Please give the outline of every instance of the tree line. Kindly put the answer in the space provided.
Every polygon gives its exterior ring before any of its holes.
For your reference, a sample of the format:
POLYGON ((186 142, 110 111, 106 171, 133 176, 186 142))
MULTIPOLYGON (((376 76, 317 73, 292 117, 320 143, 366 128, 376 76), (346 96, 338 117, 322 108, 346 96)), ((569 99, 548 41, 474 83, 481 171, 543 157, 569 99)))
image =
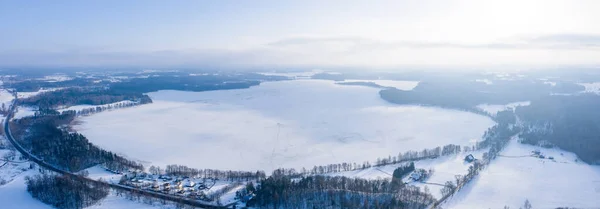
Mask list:
POLYGON ((41 109, 54 109, 61 107, 79 105, 103 105, 126 100, 138 102, 140 104, 152 103, 150 97, 141 93, 125 92, 120 92, 101 87, 69 87, 71 88, 60 89, 60 90, 44 92, 34 96, 26 98, 20 98, 18 101, 18 105, 39 107, 41 109))
POLYGON ((310 169, 302 168, 298 171, 291 169, 291 173, 295 173, 297 175, 318 175, 330 173, 334 173, 366 169, 368 168, 408 162, 436 158, 442 156, 453 155, 459 153, 463 150, 468 151, 474 149, 468 146, 462 147, 458 145, 449 144, 444 146, 431 149, 425 149, 421 151, 408 151, 399 153, 397 156, 389 156, 382 158, 378 158, 373 164, 368 161, 361 163, 341 163, 316 166, 310 169))
POLYGON ((166 175, 187 177, 202 178, 206 178, 219 179, 231 181, 257 181, 266 177, 265 171, 258 171, 254 172, 248 171, 235 171, 229 170, 207 169, 201 169, 191 168, 183 165, 171 164, 173 165, 168 165, 163 169, 157 166, 150 166, 148 170, 151 174, 156 175, 166 175))
POLYGON ((74 172, 99 164, 103 165, 107 168, 114 171, 122 172, 130 170, 143 170, 144 168, 142 164, 127 159, 109 151, 100 148, 89 142, 87 138, 81 134, 67 130, 64 128, 59 128, 71 122, 75 116, 71 113, 54 115, 41 115, 23 118, 15 121, 12 126, 12 131, 16 138, 22 146, 34 155, 53 165, 66 170, 74 172))
POLYGON ((123 108, 137 106, 142 104, 138 102, 129 101, 127 102, 120 102, 103 106, 101 106, 86 108, 79 110, 66 110, 61 112, 61 113, 66 114, 74 114, 78 116, 82 116, 89 115, 102 112, 108 110, 118 109, 123 108))
POLYGON ((372 208, 376 209, 381 208, 424 208, 435 201, 431 194, 420 190, 420 188, 393 182, 389 180, 369 180, 356 178, 321 176, 322 175, 304 177, 297 179, 293 179, 285 175, 278 175, 276 172, 268 178, 261 181, 255 192, 256 197, 247 203, 249 206, 261 208, 372 208))
POLYGON ((570 96, 547 96, 532 101, 530 106, 518 107, 515 112, 520 118, 524 128, 523 132, 520 136, 523 143, 551 147, 555 146, 574 153, 585 162, 593 164, 600 164, 600 113, 597 108, 600 107, 600 96, 595 94, 582 94, 570 96))

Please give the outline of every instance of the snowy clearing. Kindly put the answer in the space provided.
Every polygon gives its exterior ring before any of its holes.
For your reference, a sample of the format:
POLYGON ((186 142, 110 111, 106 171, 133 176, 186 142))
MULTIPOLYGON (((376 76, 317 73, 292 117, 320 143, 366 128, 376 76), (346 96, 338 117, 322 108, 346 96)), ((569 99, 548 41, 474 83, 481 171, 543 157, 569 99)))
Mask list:
POLYGON ((3 104, 7 110, 12 103, 13 98, 14 100, 14 96, 9 92, 5 89, 0 89, 0 108, 3 104))
POLYGON ((39 209, 51 209, 54 208, 41 202, 35 199, 26 191, 25 178, 26 176, 33 175, 37 174, 38 172, 34 170, 30 170, 16 176, 14 180, 6 185, 0 186, 0 201, 2 205, 2 208, 16 208, 39 209))
POLYGON ((66 81, 74 79, 73 78, 66 75, 60 74, 55 74, 57 75, 52 75, 46 76, 43 78, 37 79, 40 80, 50 82, 59 82, 66 81))
POLYGON ((545 149, 533 146, 520 144, 513 139, 509 144, 493 162, 457 194, 446 202, 443 208, 501 208, 506 205, 512 208, 520 208, 527 198, 535 208, 552 208, 561 207, 594 208, 600 205, 600 166, 594 166, 579 162, 575 162, 576 156, 572 153, 554 149, 545 149), (533 150, 540 150, 546 158, 552 156, 554 160, 531 157, 513 157, 518 156, 530 155, 533 150))
POLYGON ((102 105, 77 105, 64 108, 59 108, 57 111, 61 112, 66 111, 72 110, 76 111, 80 111, 86 109, 95 108, 99 107, 102 108, 106 108, 110 106, 115 106, 131 104, 136 103, 133 101, 126 100, 124 101, 116 102, 108 104, 102 105))
POLYGON ((485 83, 487 85, 492 85, 493 83, 491 80, 487 79, 476 79, 475 82, 485 83))
POLYGON ((48 89, 40 89, 39 91, 33 92, 17 92, 17 97, 20 98, 28 98, 39 94, 45 92, 54 91, 59 90, 64 88, 50 88, 48 89))
POLYGON ((332 163, 373 161, 377 158, 412 150, 420 150, 449 144, 470 145, 479 140, 486 129, 495 124, 490 118, 467 112, 416 106, 401 106, 390 104, 379 98, 378 89, 366 87, 336 85, 333 81, 313 80, 295 80, 291 81, 269 82, 247 89, 200 92, 162 91, 150 93, 154 103, 115 111, 104 112, 79 119, 82 123, 73 127, 88 137, 90 141, 104 148, 140 160, 149 161, 154 165, 181 164, 199 168, 250 170, 262 169, 268 172, 278 167, 309 168, 317 164, 323 165, 332 163))
POLYGON ((91 206, 85 208, 88 209, 129 209, 133 208, 138 209, 176 209, 175 205, 169 203, 165 205, 160 204, 158 200, 155 200, 153 205, 143 203, 128 199, 123 196, 117 196, 112 190, 109 195, 98 203, 91 206))
MULTIPOLYGON (((433 175, 426 180, 425 183, 415 182, 408 183, 411 185, 417 186, 423 189, 427 187, 435 198, 441 198, 442 196, 440 189, 443 187, 435 184, 443 184, 447 181, 454 181, 456 175, 465 175, 468 173, 468 169, 471 164, 464 161, 465 157, 471 153, 476 159, 481 159, 484 151, 480 151, 470 152, 463 152, 456 155, 443 156, 433 159, 414 161, 415 167, 417 169, 434 170, 433 175)), ((366 169, 360 170, 342 172, 338 173, 326 174, 332 176, 343 176, 353 178, 378 179, 390 179, 395 169, 408 163, 409 162, 402 163, 376 167, 371 167, 366 169)), ((404 181, 409 182, 407 175, 404 181)))
POLYGON ((476 106, 477 108, 486 112, 494 116, 499 112, 510 109, 513 109, 519 106, 528 106, 530 105, 530 101, 525 101, 521 102, 516 102, 503 105, 499 105, 481 104, 476 106))
POLYGON ((101 166, 99 165, 98 165, 84 170, 88 172, 88 178, 96 180, 101 179, 108 182, 114 183, 118 183, 122 175, 120 174, 116 174, 108 171, 101 166))
POLYGON ((13 119, 19 119, 24 117, 33 116, 38 108, 32 107, 30 107, 18 106, 16 111, 13 117, 13 119))
POLYGON ((262 75, 269 76, 281 76, 290 78, 295 79, 307 79, 316 74, 322 73, 325 71, 317 70, 312 70, 314 71, 296 72, 259 72, 257 73, 262 75))
POLYGON ((600 82, 595 82, 593 83, 579 83, 579 85, 581 85, 585 87, 585 88, 584 92, 600 94, 600 82))
POLYGON ((381 86, 397 88, 397 89, 402 90, 408 91, 413 89, 418 85, 419 81, 409 81, 389 80, 362 80, 346 79, 348 80, 344 80, 344 82, 371 82, 381 86))
POLYGON ((555 86, 558 84, 555 82, 549 81, 544 81, 543 83, 551 86, 555 86))

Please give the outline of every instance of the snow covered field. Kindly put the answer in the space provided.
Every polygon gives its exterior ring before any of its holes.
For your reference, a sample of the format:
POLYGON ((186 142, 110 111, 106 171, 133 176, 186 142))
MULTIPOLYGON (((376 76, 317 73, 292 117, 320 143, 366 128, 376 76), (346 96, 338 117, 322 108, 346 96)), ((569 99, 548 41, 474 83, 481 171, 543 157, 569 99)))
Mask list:
POLYGON ((520 208, 527 198, 535 208, 553 208, 560 207, 593 208, 600 206, 600 189, 600 166, 594 166, 575 161, 576 156, 572 153, 554 149, 547 149, 521 144, 513 140, 500 154, 504 156, 517 156, 530 155, 533 150, 540 150, 545 157, 552 156, 556 160, 542 159, 531 157, 498 157, 471 182, 467 185, 457 194, 446 202, 443 208, 501 208, 506 205, 512 208, 520 208))
POLYGON ((46 89, 40 89, 39 91, 33 92, 17 92, 17 97, 20 98, 28 98, 37 95, 41 93, 52 91, 54 91, 62 89, 63 88, 50 88, 46 89))
MULTIPOLYGON (((433 175, 426 180, 426 183, 414 182, 409 184, 420 187, 424 190, 426 186, 435 198, 441 198, 442 196, 440 189, 443 187, 435 184, 443 184, 447 181, 454 181, 456 175, 465 175, 468 173, 468 169, 471 164, 464 161, 464 158, 471 153, 476 159, 481 159, 484 151, 476 151, 472 152, 463 152, 456 155, 444 156, 434 159, 429 159, 417 161, 413 161, 416 169, 434 170, 433 175)), ((396 164, 377 167, 372 167, 368 169, 327 174, 333 176, 343 176, 353 178, 378 179, 387 179, 391 178, 394 170, 402 165, 407 163, 399 163, 401 164, 396 164)), ((408 183, 408 177, 403 180, 408 183)))
POLYGON ((29 175, 34 175, 38 172, 34 170, 30 170, 16 176, 14 180, 7 184, 0 187, 0 198, 1 208, 16 208, 39 209, 52 209, 52 207, 41 202, 33 198, 26 190, 25 177, 29 175))
POLYGON ((477 105, 477 109, 478 108, 494 116, 495 115, 499 112, 502 111, 510 109, 513 109, 519 106, 529 106, 531 102, 527 101, 523 101, 525 102, 517 102, 511 103, 504 105, 497 105, 483 104, 477 105))
POLYGON ((246 170, 264 169, 268 172, 278 167, 308 167, 332 163, 373 161, 378 158, 410 150, 419 150, 449 144, 469 145, 480 139, 484 131, 495 123, 489 118, 468 112, 416 106, 401 106, 390 104, 379 98, 378 89, 360 86, 336 85, 333 81, 313 80, 295 80, 291 81, 269 82, 247 89, 200 92, 162 91, 149 93, 155 103, 113 111, 105 112, 78 119, 84 122, 74 127, 94 143, 109 150, 124 154, 134 159, 148 161, 155 165, 180 164, 198 168, 208 168, 246 170))
POLYGON ((37 109, 37 108, 32 107, 28 107, 18 106, 16 111, 13 117, 13 119, 18 119, 29 116, 33 116, 35 113, 37 109))
POLYGON ((11 93, 4 89, 0 89, 0 108, 2 104, 3 105, 8 109, 11 104, 12 104, 12 100, 14 99, 13 95, 11 93))

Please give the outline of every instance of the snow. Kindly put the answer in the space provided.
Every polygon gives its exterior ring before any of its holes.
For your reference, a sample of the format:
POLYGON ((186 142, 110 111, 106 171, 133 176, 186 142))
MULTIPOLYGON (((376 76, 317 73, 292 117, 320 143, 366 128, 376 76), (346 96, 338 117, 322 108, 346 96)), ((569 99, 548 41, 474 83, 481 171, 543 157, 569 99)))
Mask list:
POLYGON ((471 182, 443 205, 444 208, 501 208, 506 205, 512 208, 519 208, 527 198, 535 208, 550 208, 563 207, 586 208, 597 208, 600 204, 600 166, 594 166, 574 161, 578 158, 574 154, 556 149, 548 149, 520 144, 514 140, 500 153, 505 156, 518 156, 529 155, 534 150, 539 150, 546 156, 552 156, 556 160, 542 159, 531 157, 510 158, 506 157, 498 157, 471 182))
MULTIPOLYGON (((465 175, 468 173, 468 169, 472 164, 464 161, 464 158, 471 153, 476 159, 481 159, 484 151, 475 151, 473 152, 463 152, 455 155, 443 156, 433 159, 414 161, 416 169, 434 170, 433 175, 426 180, 425 183, 443 184, 447 181, 454 181, 456 175, 465 175)), ((353 178, 376 179, 390 179, 395 169, 408 163, 409 162, 402 163, 376 167, 372 167, 367 169, 328 174, 326 175, 335 176, 343 176, 353 178)), ((419 182, 410 182, 409 185, 417 186, 423 188, 428 187, 430 191, 435 198, 441 198, 442 196, 440 190, 442 186, 421 183, 419 182)), ((409 182, 407 177, 403 181, 409 182)))
POLYGON ((516 102, 503 105, 499 105, 483 104, 477 105, 476 107, 492 115, 496 115, 498 112, 510 109, 513 109, 519 106, 528 106, 530 105, 530 101, 524 101, 520 102, 516 102))
POLYGON ((36 170, 30 170, 20 174, 11 182, 7 184, 0 187, 0 203, 2 204, 2 208, 17 208, 40 209, 52 209, 52 207, 41 202, 35 199, 26 191, 25 178, 26 176, 38 174, 36 170))
POLYGON ((389 80, 364 80, 346 79, 348 80, 344 80, 344 82, 371 82, 381 86, 397 88, 397 89, 402 90, 408 91, 413 89, 418 85, 419 81, 409 81, 389 80))
POLYGON ((46 76, 43 78, 37 80, 41 80, 49 82, 58 82, 71 80, 74 78, 64 75, 60 74, 56 74, 58 75, 54 75, 46 76))
POLYGON ((39 91, 33 92, 17 92, 17 97, 20 98, 28 98, 39 94, 45 92, 54 91, 59 90, 64 88, 49 88, 47 89, 40 89, 39 91))
POLYGON ((585 88, 584 92, 600 94, 600 82, 595 82, 593 83, 579 83, 579 85, 581 85, 585 87, 585 88))
POLYGON ((19 106, 18 105, 17 110, 14 115, 13 119, 19 119, 24 117, 33 116, 35 113, 37 109, 38 108, 31 107, 19 106))
POLYGON ((3 103, 7 110, 12 103, 13 98, 14 99, 13 95, 11 93, 4 89, 0 89, 0 108, 3 103))
POLYGON ((122 196, 118 196, 112 191, 108 196, 96 204, 85 208, 88 209, 128 209, 132 208, 141 209, 172 209, 176 208, 174 205, 169 203, 165 205, 160 204, 158 200, 155 200, 153 205, 143 203, 131 200, 128 199, 122 196))
POLYGON ((305 78, 309 78, 314 75, 317 74, 322 73, 325 71, 317 70, 311 70, 313 71, 297 72, 259 72, 257 73, 262 75, 269 76, 282 76, 295 79, 305 78))
POLYGON ((484 83, 488 85, 492 85, 493 83, 491 80, 487 79, 476 79, 475 82, 479 82, 484 83))
POLYGON ((190 167, 243 170, 265 170, 269 172, 278 167, 311 168, 316 164, 323 165, 332 163, 373 161, 377 158, 412 150, 418 150, 449 144, 470 145, 480 138, 486 129, 495 124, 490 118, 471 113, 437 108, 414 106, 400 106, 387 103, 378 96, 378 89, 360 86, 350 86, 336 85, 333 81, 315 80, 294 80, 290 81, 269 82, 247 89, 200 92, 164 91, 149 93, 154 103, 96 114, 78 119, 82 122, 73 127, 94 143, 104 148, 163 167, 167 164, 182 164, 190 167))
POLYGON ((88 173, 88 178, 96 180, 101 179, 108 182, 114 183, 118 183, 122 175, 113 173, 106 170, 102 167, 98 165, 87 169, 86 170, 88 173))
POLYGON ((116 102, 108 104, 102 105, 78 105, 72 106, 65 108, 59 108, 58 111, 61 112, 70 110, 79 111, 86 109, 94 108, 99 107, 105 108, 109 106, 113 106, 123 104, 130 104, 135 103, 132 101, 126 100, 124 101, 116 102))
POLYGON ((345 171, 343 172, 326 174, 326 175, 331 176, 342 176, 352 178, 375 179, 388 179, 392 177, 393 171, 397 168, 406 164, 407 163, 397 163, 399 164, 385 165, 387 166, 372 167, 365 169, 356 170, 350 171, 345 171))

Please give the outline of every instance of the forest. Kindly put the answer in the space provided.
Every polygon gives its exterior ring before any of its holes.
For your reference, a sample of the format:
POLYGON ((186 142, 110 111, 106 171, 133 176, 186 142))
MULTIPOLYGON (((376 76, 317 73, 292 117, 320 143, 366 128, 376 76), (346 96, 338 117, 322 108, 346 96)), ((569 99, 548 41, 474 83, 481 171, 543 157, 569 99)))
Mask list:
POLYGON ((384 89, 379 92, 381 98, 389 102, 399 104, 407 104, 433 106, 468 111, 480 114, 488 115, 475 107, 480 104, 505 104, 522 101, 527 101, 538 98, 543 97, 552 93, 573 93, 583 91, 585 87, 571 83, 558 83, 554 86, 548 85, 538 81, 526 80, 515 80, 507 81, 495 80, 493 85, 487 85, 481 82, 469 81, 454 80, 450 81, 422 81, 411 91, 400 90, 392 88, 388 89, 384 89))
POLYGON ((26 178, 27 191, 35 198, 54 207, 61 209, 80 209, 94 204, 106 197, 109 193, 110 189, 106 184, 90 182, 86 182, 79 180, 70 178, 66 176, 46 174, 30 176, 26 178))
POLYGON ((86 137, 78 133, 69 131, 63 128, 59 128, 71 122, 75 116, 72 111, 65 114, 52 113, 54 114, 45 114, 27 117, 14 121, 11 126, 13 134, 19 142, 24 148, 29 150, 32 154, 41 158, 45 161, 66 170, 74 172, 99 164, 103 165, 109 169, 115 171, 125 171, 129 169, 139 170, 143 170, 143 166, 137 162, 129 160, 113 153, 102 149, 89 142, 86 137))
POLYGON ((261 208, 370 208, 374 209, 383 208, 424 208, 434 202, 434 198, 426 191, 422 191, 417 187, 411 186, 407 186, 399 182, 395 182, 387 180, 369 180, 354 178, 322 176, 318 175, 314 176, 303 177, 299 179, 293 179, 286 175, 282 175, 280 171, 274 171, 272 175, 266 179, 261 181, 255 193, 255 197, 247 203, 250 206, 261 208))
POLYGON ((287 78, 279 76, 267 76, 259 74, 249 73, 244 73, 240 74, 211 74, 194 76, 184 75, 186 76, 168 75, 144 78, 133 78, 123 82, 114 83, 110 84, 110 90, 121 93, 144 93, 162 90, 198 91, 222 90, 233 89, 250 88, 248 87, 259 85, 261 81, 267 81, 286 80, 287 78))
POLYGON ((73 87, 52 91, 44 92, 32 97, 19 99, 17 104, 25 106, 34 106, 40 109, 54 109, 58 107, 65 107, 77 105, 103 105, 122 101, 126 100, 130 101, 134 101, 140 104, 152 103, 152 100, 148 96, 141 93, 124 93, 108 89, 100 88, 91 88, 73 87))
POLYGON ((303 168, 298 171, 291 169, 288 171, 289 175, 295 175, 299 176, 311 174, 311 175, 343 172, 348 171, 365 169, 373 167, 383 166, 393 164, 404 163, 426 159, 430 159, 459 153, 463 150, 468 151, 476 148, 467 146, 460 148, 462 146, 450 144, 441 147, 437 147, 430 149, 424 149, 420 151, 407 151, 403 153, 399 153, 395 156, 380 157, 373 163, 366 161, 362 163, 340 163, 324 165, 316 165, 310 169, 303 168))
POLYGON ((58 88, 62 88, 76 86, 88 86, 93 84, 91 80, 82 78, 75 78, 75 79, 63 81, 53 82, 49 82, 42 80, 32 79, 24 80, 16 82, 10 84, 10 87, 14 89, 19 92, 35 92, 41 89, 58 88))
POLYGON ((593 94, 583 94, 571 96, 548 96, 533 100, 530 106, 520 107, 516 108, 516 113, 521 121, 523 122, 524 130, 521 136, 523 144, 524 143, 549 147, 555 146, 562 149, 576 153, 583 161, 593 164, 600 164, 600 111, 597 110, 600 105, 600 96, 593 94))
POLYGON ((167 165, 165 169, 159 167, 153 166, 149 167, 149 172, 154 175, 163 175, 178 176, 187 177, 206 178, 221 179, 231 181, 244 181, 257 180, 264 179, 266 175, 263 171, 249 172, 251 171, 234 171, 228 170, 228 171, 212 169, 199 169, 187 167, 187 166, 173 164, 171 165, 167 165))

